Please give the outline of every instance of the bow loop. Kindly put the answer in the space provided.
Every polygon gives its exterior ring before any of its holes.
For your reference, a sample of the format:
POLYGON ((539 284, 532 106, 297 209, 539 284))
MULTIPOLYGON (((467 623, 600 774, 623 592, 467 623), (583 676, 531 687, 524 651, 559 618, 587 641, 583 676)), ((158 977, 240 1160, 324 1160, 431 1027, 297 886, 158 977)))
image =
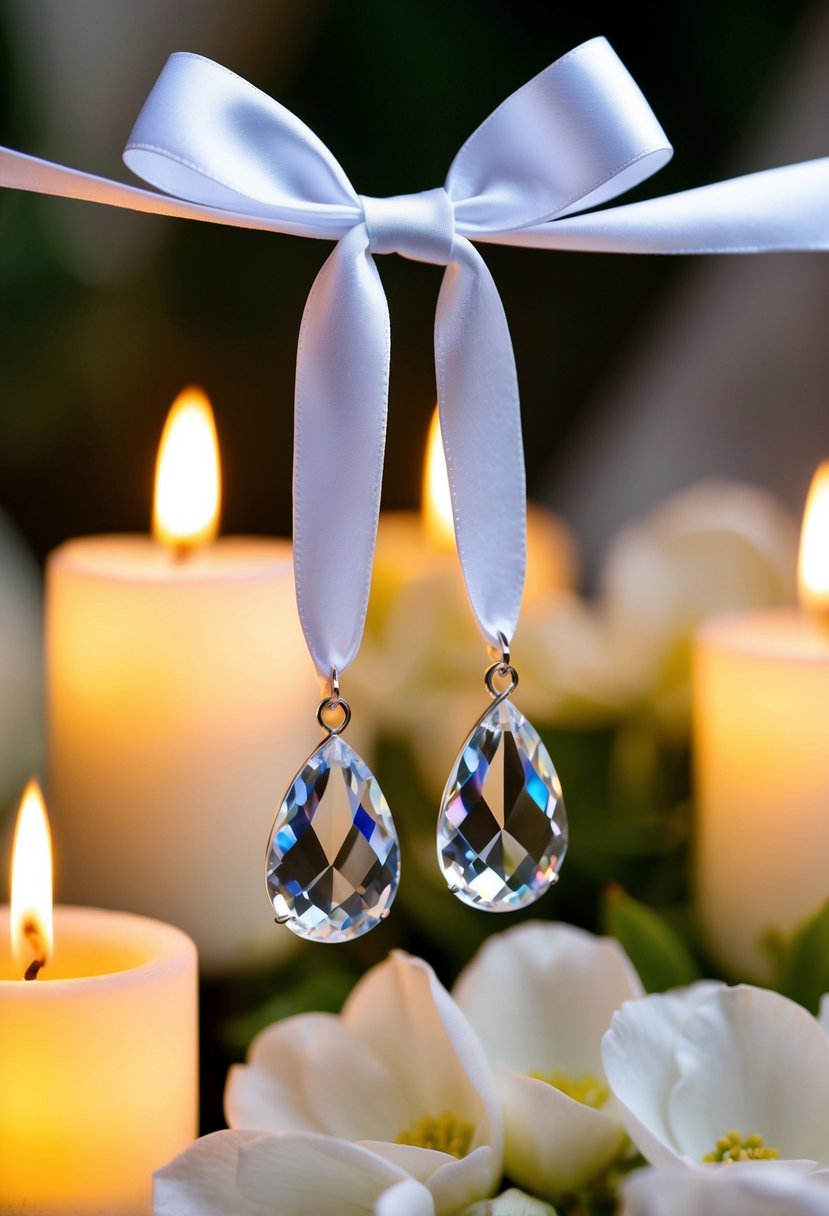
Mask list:
MULTIPOLYGON (((296 211, 302 216, 339 209, 348 220, 336 235, 341 235, 359 219, 360 209, 357 195, 335 157, 313 131, 282 105, 222 66, 195 54, 177 53, 170 56, 139 114, 125 149, 124 161, 139 177, 169 193, 213 207, 243 209, 255 215, 296 211)), ((332 235, 326 226, 319 235, 332 235)))
POLYGON ((410 259, 440 265, 447 265, 451 260, 455 233, 454 212, 451 200, 443 187, 418 193, 382 198, 360 196, 369 237, 369 251, 373 254, 397 253, 410 259))
POLYGON ((603 203, 638 184, 667 163, 672 154, 671 145, 640 89, 604 37, 589 40, 555 62, 506 99, 471 135, 453 160, 445 185, 454 203, 459 231, 468 237, 511 230, 603 203))

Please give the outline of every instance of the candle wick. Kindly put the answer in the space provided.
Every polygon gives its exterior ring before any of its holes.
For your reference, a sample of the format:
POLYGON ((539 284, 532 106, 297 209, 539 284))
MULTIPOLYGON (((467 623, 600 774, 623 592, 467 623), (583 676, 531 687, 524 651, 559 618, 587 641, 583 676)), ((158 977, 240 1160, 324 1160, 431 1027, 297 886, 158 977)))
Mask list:
POLYGON ((30 943, 37 956, 29 965, 24 974, 24 980, 31 981, 36 979, 40 971, 45 965, 46 960, 37 926, 29 920, 24 926, 24 934, 30 943))

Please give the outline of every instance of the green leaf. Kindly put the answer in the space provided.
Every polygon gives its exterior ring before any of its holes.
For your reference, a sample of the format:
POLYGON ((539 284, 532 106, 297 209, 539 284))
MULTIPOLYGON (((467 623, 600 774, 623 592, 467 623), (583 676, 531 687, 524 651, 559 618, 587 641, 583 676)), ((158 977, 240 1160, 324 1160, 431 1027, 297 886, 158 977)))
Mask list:
POLYGON ((821 995, 829 991, 829 902, 826 902, 813 917, 799 926, 779 953, 781 958, 779 989, 783 994, 798 1002, 814 1014, 818 1013, 821 995))
POLYGON ((605 930, 622 945, 639 974, 647 992, 661 992, 674 987, 684 986, 699 978, 699 968, 687 945, 668 921, 651 908, 631 897, 619 885, 612 885, 605 892, 602 918, 605 930))

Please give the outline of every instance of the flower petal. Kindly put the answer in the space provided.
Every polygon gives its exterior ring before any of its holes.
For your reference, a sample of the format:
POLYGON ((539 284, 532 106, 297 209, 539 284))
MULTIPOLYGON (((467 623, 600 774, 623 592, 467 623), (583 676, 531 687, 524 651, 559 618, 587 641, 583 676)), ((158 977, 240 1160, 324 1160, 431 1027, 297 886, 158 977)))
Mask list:
POLYGON ((238 1188, 237 1171, 239 1152, 242 1147, 268 1137, 254 1131, 219 1131, 196 1141, 153 1176, 153 1216, 229 1216, 260 1216, 274 1210, 272 1203, 265 1208, 258 1202, 243 1198, 238 1188))
POLYGON ((393 1137, 405 1126, 405 1115, 397 1084, 377 1056, 334 1015, 316 1014, 291 1017, 264 1030, 251 1044, 247 1064, 230 1069, 225 1097, 226 1118, 231 1127, 253 1127, 271 1131, 315 1131, 354 1140, 393 1137))
POLYGON ((735 1168, 719 1167, 703 1170, 671 1169, 666 1170, 644 1169, 633 1173, 623 1189, 622 1216, 699 1216, 700 1212, 712 1216, 829 1216, 829 1185, 817 1175, 799 1173, 769 1162, 745 1162, 735 1168))
POLYGON ((545 1082, 521 1075, 501 1064, 497 1072, 505 1119, 505 1170, 509 1177, 529 1189, 552 1197, 580 1189, 598 1175, 620 1152, 626 1142, 625 1133, 618 1121, 603 1112, 578 1102, 545 1082))
POLYGON ((286 1019, 268 1027, 255 1037, 249 1046, 246 1065, 234 1065, 229 1071, 224 1100, 225 1116, 230 1127, 250 1127, 275 1132, 285 1130, 319 1130, 314 1111, 305 1100, 303 1080, 304 1063, 316 1037, 330 1025, 339 1025, 335 1015, 311 1014, 286 1019))
POLYGON ((372 969, 356 986, 343 1009, 342 1018, 347 1028, 367 1045, 388 1070, 407 1109, 404 1121, 398 1132, 424 1116, 436 1116, 447 1111, 474 1126, 471 1148, 488 1143, 494 1147, 496 1165, 500 1160, 502 1135, 499 1103, 494 1077, 481 1045, 472 1027, 426 963, 396 951, 387 961, 372 969))
POLYGON ((500 1145, 497 1151, 491 1146, 483 1144, 458 1161, 450 1160, 443 1164, 431 1177, 428 1184, 433 1196, 438 1216, 449 1216, 463 1206, 491 1193, 501 1176, 502 1166, 502 1157, 500 1145))
POLYGON ((411 1179, 398 1183, 386 1190, 378 1199, 374 1207, 374 1216, 434 1216, 435 1209, 430 1191, 421 1184, 411 1179))
MULTIPOLYGON (((331 1137, 305 1133, 283 1133, 251 1139, 239 1149, 238 1174, 239 1193, 248 1201, 260 1205, 255 1211, 265 1210, 277 1216, 317 1216, 326 1212, 336 1212, 338 1216, 366 1216, 372 1212, 379 1197, 391 1187, 408 1180, 402 1170, 358 1145, 331 1137)), ((236 1208, 227 1210, 224 1216, 236 1215, 236 1208)))
POLYGON ((424 1183, 428 1182, 441 1166, 458 1160, 448 1154, 432 1149, 386 1141, 361 1141, 361 1146, 391 1162, 414 1178, 424 1183))
POLYGON ((653 1164, 665 1167, 682 1162, 682 1150, 675 1140, 667 1116, 668 1094, 678 1078, 674 1049, 678 1030, 693 1013, 696 1006, 714 991, 725 989, 724 985, 703 981, 680 991, 648 996, 625 1004, 613 1017, 610 1028, 602 1042, 602 1057, 605 1075, 616 1099, 621 1119, 631 1138, 646 1158, 653 1164))
POLYGON ((675 1048, 678 1076, 668 1101, 668 1116, 677 1147, 697 1162, 715 1147, 716 1139, 735 1127, 744 1134, 758 1133, 785 1158, 808 1158, 829 1166, 829 1126, 826 1119, 826 1096, 829 1091, 829 1038, 814 1018, 802 1007, 775 992, 743 985, 710 993, 678 1031, 675 1048))
POLYGON ((500 1176, 500 1156, 488 1145, 480 1146, 459 1160, 448 1154, 418 1147, 384 1142, 364 1142, 363 1147, 394 1163, 413 1177, 427 1185, 433 1197, 438 1216, 457 1212, 461 1207, 489 1193, 493 1188, 495 1175, 500 1176))
POLYGON ((625 952, 613 939, 599 937, 568 925, 528 922, 489 938, 459 978, 452 993, 480 1036, 489 1055, 521 1073, 566 1071, 572 1075, 601 1074, 600 1043, 615 1010, 625 1001, 643 995, 641 983, 625 952))

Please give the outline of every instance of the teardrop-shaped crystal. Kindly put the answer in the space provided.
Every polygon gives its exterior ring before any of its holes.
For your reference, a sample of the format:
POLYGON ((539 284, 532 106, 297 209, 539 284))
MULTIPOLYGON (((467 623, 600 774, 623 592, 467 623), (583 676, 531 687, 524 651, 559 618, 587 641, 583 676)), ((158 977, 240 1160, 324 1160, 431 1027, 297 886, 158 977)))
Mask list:
POLYGON ((567 848, 567 821, 560 783, 547 749, 534 729, 508 699, 494 703, 482 717, 463 746, 447 783, 439 813, 437 838, 439 864, 450 888, 462 901, 483 910, 501 912, 517 910, 534 902, 555 882, 567 848))
POLYGON ((269 842, 266 863, 267 890, 279 922, 307 940, 336 943, 352 940, 373 929, 387 915, 398 889, 400 869, 399 843, 389 807, 376 779, 360 756, 340 736, 332 735, 321 744, 294 779, 278 810, 269 842))

